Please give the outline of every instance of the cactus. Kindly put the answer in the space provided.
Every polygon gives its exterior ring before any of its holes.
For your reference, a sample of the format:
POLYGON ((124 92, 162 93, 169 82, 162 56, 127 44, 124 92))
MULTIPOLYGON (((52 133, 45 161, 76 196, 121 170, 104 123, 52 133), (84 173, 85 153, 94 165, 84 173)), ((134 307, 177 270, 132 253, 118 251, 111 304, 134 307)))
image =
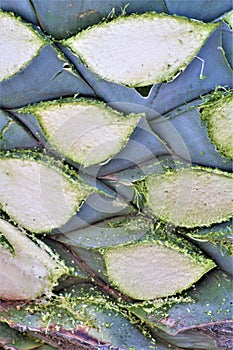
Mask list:
POLYGON ((0 122, 0 241, 1 281, 0 346, 4 349, 70 350, 74 349, 155 350, 182 349, 227 350, 232 348, 230 303, 232 274, 232 141, 232 5, 230 0, 197 1, 171 0, 137 1, 111 0, 102 1, 38 0, 2 0, 0 14, 2 48, 0 76, 1 101, 0 122))

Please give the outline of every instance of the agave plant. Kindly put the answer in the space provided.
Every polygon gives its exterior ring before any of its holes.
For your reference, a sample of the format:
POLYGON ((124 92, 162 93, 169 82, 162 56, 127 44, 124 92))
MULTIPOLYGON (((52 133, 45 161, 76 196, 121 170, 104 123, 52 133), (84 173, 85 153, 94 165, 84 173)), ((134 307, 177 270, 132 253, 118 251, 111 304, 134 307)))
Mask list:
POLYGON ((4 349, 70 350, 75 349, 124 350, 177 349, 227 350, 232 348, 231 292, 232 284, 232 248, 233 178, 231 173, 233 153, 232 32, 232 5, 230 0, 176 0, 131 1, 119 0, 104 1, 38 0, 2 0, 0 15, 1 52, 0 171, 0 273, 1 325, 0 346, 4 349))

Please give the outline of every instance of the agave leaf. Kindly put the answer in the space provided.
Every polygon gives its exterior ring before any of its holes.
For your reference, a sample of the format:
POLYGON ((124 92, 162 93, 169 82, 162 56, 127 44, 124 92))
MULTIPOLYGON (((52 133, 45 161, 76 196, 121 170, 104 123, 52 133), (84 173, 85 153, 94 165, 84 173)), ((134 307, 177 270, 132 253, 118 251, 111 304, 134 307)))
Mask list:
POLYGON ((143 197, 132 184, 135 182, 143 179, 146 175, 155 173, 158 174, 162 174, 168 168, 175 169, 181 167, 190 166, 189 162, 186 162, 182 159, 176 156, 172 155, 165 155, 163 156, 159 156, 147 162, 141 164, 135 165, 126 169, 112 174, 102 175, 102 171, 105 169, 100 169, 99 174, 100 179, 106 184, 117 192, 121 196, 126 200, 133 203, 138 208, 143 209, 143 197))
POLYGON ((225 29, 219 26, 210 36, 198 54, 198 58, 195 58, 179 76, 171 82, 164 84, 154 84, 147 98, 143 98, 135 89, 125 87, 125 86, 109 82, 102 79, 85 67, 85 65, 67 48, 59 46, 94 90, 97 96, 109 103, 115 108, 125 113, 137 113, 146 112, 150 119, 174 109, 183 104, 196 99, 201 95, 208 93, 213 90, 218 86, 223 86, 227 88, 232 87, 232 70, 226 60, 224 52, 230 53, 226 56, 231 58, 231 52, 232 48, 231 41, 231 37, 226 39, 225 29), (213 67, 216 67, 214 76, 213 73, 213 67), (223 50, 214 48, 221 48, 223 44, 223 50))
POLYGON ((55 229, 51 232, 55 234, 67 233, 87 227, 89 225, 93 225, 96 223, 106 219, 123 215, 126 215, 134 212, 134 208, 130 206, 128 202, 123 200, 117 196, 113 197, 103 195, 98 193, 94 193, 89 196, 80 209, 66 224, 58 229, 55 229))
MULTIPOLYGON (((104 162, 100 164, 85 168, 67 158, 66 161, 76 168, 78 168, 83 177, 87 179, 93 178, 94 179, 104 176, 110 173, 114 173, 127 168, 131 167, 136 164, 142 164, 149 159, 154 162, 157 158, 157 156, 166 155, 170 153, 170 152, 166 145, 150 128, 145 118, 141 118, 129 139, 126 146, 121 150, 107 162, 104 162)), ((12 114, 24 124, 40 142, 45 147, 52 153, 56 153, 56 157, 61 157, 53 148, 52 150, 48 142, 46 136, 41 127, 35 114, 27 113, 22 112, 31 109, 26 109, 13 110, 12 114)), ((95 183, 99 183, 97 179, 95 183)), ((103 191, 108 191, 104 188, 103 191)), ((63 154, 62 158, 64 158, 63 154)))
POLYGON ((162 140, 152 131, 147 122, 143 117, 135 129, 128 142, 126 147, 124 148, 109 161, 109 163, 105 164, 98 168, 90 169, 90 173, 93 172, 99 177, 115 173, 120 171, 131 167, 137 165, 139 166, 145 162, 153 160, 154 162, 157 160, 157 156, 166 155, 170 154, 170 150, 167 146, 163 140, 162 140))
POLYGON ((38 152, 29 152, 23 151, 19 153, 11 153, 1 154, 0 159, 0 173, 2 188, 1 186, 0 199, 1 207, 8 215, 25 228, 32 232, 45 232, 61 226, 65 223, 77 212, 88 195, 96 191, 95 189, 90 187, 79 178, 73 179, 75 173, 70 172, 63 167, 59 167, 59 163, 54 162, 51 158, 42 157, 38 152))
POLYGON ((6 113, 2 110, 0 110, 0 132, 2 133, 9 122, 9 118, 6 113))
POLYGON ((40 148, 41 146, 40 145, 34 137, 18 123, 11 118, 7 113, 1 110, 0 111, 0 149, 3 150, 17 149, 21 149, 40 148))
POLYGON ((223 86, 226 88, 232 88, 232 71, 226 61, 222 49, 221 51, 222 43, 222 30, 220 26, 212 33, 198 54, 198 55, 188 66, 183 73, 178 76, 175 80, 166 84, 162 84, 157 93, 152 90, 148 98, 148 105, 158 113, 164 114, 180 106, 197 98, 201 95, 207 94, 219 86, 223 86))
POLYGON ((1 83, 1 105, 5 108, 14 108, 24 106, 28 104, 44 100, 58 98, 61 96, 68 96, 78 94, 89 96, 94 96, 92 89, 82 80, 80 76, 72 71, 72 67, 64 60, 63 56, 59 53, 50 45, 45 45, 41 50, 38 56, 23 69, 21 73, 8 80, 1 83))
POLYGON ((232 42, 233 32, 226 23, 223 22, 222 25, 222 45, 225 57, 232 70, 233 70, 233 51, 232 42))
POLYGON ((107 80, 128 86, 145 86, 166 81, 172 80, 178 71, 182 70, 192 59, 197 53, 209 35, 216 27, 216 25, 208 25, 194 21, 188 20, 184 18, 172 17, 151 12, 140 15, 132 15, 128 17, 120 17, 108 23, 104 23, 93 27, 64 41, 63 44, 67 46, 85 62, 88 67, 101 77, 107 80), (160 55, 155 55, 154 47, 159 47, 160 55), (128 36, 123 36, 121 32, 127 32, 128 36), (98 40, 98 46, 95 44, 98 40), (133 26, 134 30, 130 30, 133 26))
POLYGON ((122 244, 129 244, 130 242, 137 241, 143 237, 149 229, 151 224, 151 220, 139 214, 138 215, 128 216, 121 216, 90 225, 84 228, 67 233, 56 237, 56 240, 71 245, 76 245, 81 247, 90 248, 113 247, 122 244))
MULTIPOLYGON (((57 234, 64 233, 76 230, 87 226, 111 217, 128 214, 133 212, 133 208, 129 204, 129 200, 125 201, 114 191, 96 178, 96 174, 94 174, 92 179, 86 175, 86 169, 79 169, 79 173, 82 178, 85 182, 89 183, 93 187, 99 188, 100 193, 94 193, 90 194, 82 204, 77 213, 75 213, 65 224, 58 228, 53 228, 50 234, 57 234)), ((33 134, 37 136, 42 144, 46 145, 47 143, 46 139, 38 123, 36 118, 32 115, 27 114, 23 114, 13 113, 23 122, 25 122, 28 128, 33 131, 33 134)), ((77 164, 71 164, 77 167, 77 164)), ((60 155, 55 155, 60 158, 60 155)), ((62 161, 65 159, 61 159, 62 161)))
POLYGON ((0 245, 1 255, 1 277, 0 298, 4 300, 24 300, 33 299, 42 295, 43 294, 50 294, 59 277, 68 271, 65 266, 60 263, 57 256, 56 256, 50 251, 51 255, 48 254, 48 251, 42 249, 46 247, 39 241, 34 242, 28 238, 24 232, 17 229, 12 225, 3 219, 0 219, 0 230, 1 232, 14 249, 14 253, 8 250, 5 245, 0 245), (36 261, 34 260, 36 256, 36 261))
MULTIPOLYGON (((53 347, 50 345, 45 345, 41 346, 38 350, 50 350, 59 349, 57 347, 53 347)), ((56 345, 55 343, 54 345, 56 345)))
POLYGON ((166 9, 162 0, 157 0, 152 2, 147 0, 140 0, 127 2, 126 0, 105 0, 103 4, 98 1, 92 0, 87 1, 83 0, 72 2, 68 0, 60 1, 60 5, 57 7, 53 0, 49 0, 42 6, 41 0, 32 0, 35 9, 41 25, 43 29, 57 39, 64 39, 76 33, 81 30, 101 21, 103 17, 113 17, 120 14, 125 11, 129 13, 152 11, 162 12, 166 9))
POLYGON ((210 138, 218 150, 224 155, 232 159, 233 159, 233 142, 232 144, 233 136, 232 126, 233 124, 233 93, 225 94, 220 96, 214 93, 209 99, 207 99, 206 103, 200 107, 201 115, 207 124, 208 132, 210 138))
POLYGON ((24 114, 28 112, 36 115, 43 129, 49 143, 62 154, 73 161, 79 163, 85 167, 106 161, 123 148, 142 115, 135 115, 131 114, 126 117, 118 112, 111 109, 99 101, 83 99, 79 101, 74 100, 68 101, 46 102, 27 109, 23 109, 24 114))
POLYGON ((219 242, 222 240, 228 239, 232 239, 233 237, 232 222, 230 219, 230 221, 223 223, 211 226, 212 227, 202 229, 200 228, 192 231, 188 231, 189 238, 190 237, 197 240, 199 239, 203 241, 209 241, 215 243, 215 242, 219 242))
POLYGON ((186 295, 184 299, 168 299, 166 303, 160 303, 156 302, 133 305, 129 307, 129 311, 141 318, 149 327, 155 335, 173 345, 188 349, 218 350, 223 349, 231 349, 226 345, 231 343, 231 295, 232 283, 228 275, 219 270, 210 273, 191 290, 186 295))
POLYGON ((30 0, 1 0, 1 8, 3 11, 10 12, 14 12, 15 14, 20 16, 28 22, 30 22, 36 25, 38 25, 38 23, 32 4, 30 0))
POLYGON ((155 237, 153 242, 153 238, 148 240, 144 239, 140 243, 119 247, 109 249, 105 251, 104 255, 108 278, 120 290, 125 294, 135 299, 143 300, 147 300, 165 296, 175 294, 189 287, 204 274, 215 266, 211 260, 206 260, 200 255, 196 255, 194 250, 189 256, 188 251, 191 247, 186 246, 187 251, 180 249, 178 237, 169 247, 169 240, 166 241, 166 244, 159 242, 159 237, 155 237))
POLYGON ((35 350, 33 349, 42 350, 51 350, 56 349, 48 345, 43 346, 43 343, 34 338, 26 336, 27 335, 23 334, 16 330, 11 328, 6 324, 4 323, 0 323, 1 334, 0 337, 0 344, 2 347, 2 349, 19 350, 35 350))
MULTIPOLYGON (((232 163, 230 159, 221 155, 216 149, 215 145, 212 143, 208 134, 208 127, 203 123, 203 119, 198 110, 203 108, 202 106, 203 100, 201 100, 198 109, 193 107, 191 102, 188 106, 186 110, 182 111, 182 108, 177 108, 171 111, 165 116, 159 117, 150 122, 150 127, 159 137, 167 142, 168 146, 172 149, 175 154, 192 163, 204 166, 212 167, 216 167, 230 172, 232 168, 232 163)), ((214 97, 216 94, 222 96, 222 93, 217 91, 213 93, 214 97)), ((229 112, 229 116, 224 118, 230 121, 230 116, 231 112, 229 112)), ((229 144, 228 149, 231 147, 231 141, 228 139, 229 144)), ((226 128, 230 134, 232 128, 226 128)))
MULTIPOLYGON (((171 234, 167 234, 160 229, 151 230, 148 223, 146 229, 150 230, 147 235, 129 243, 123 242, 118 245, 114 245, 114 239, 112 245, 106 246, 105 243, 97 248, 90 249, 85 249, 77 242, 65 240, 71 250, 81 258, 94 272, 104 280, 114 286, 125 295, 131 298, 141 300, 149 300, 174 294, 188 288, 204 274, 216 265, 210 260, 206 259, 191 245, 185 240, 171 234)), ((126 229, 122 224, 122 236, 126 229)))
POLYGON ((145 208, 148 208, 150 213, 154 216, 165 222, 171 223, 175 225, 190 228, 195 227, 208 226, 214 223, 218 223, 226 221, 232 217, 232 191, 233 179, 231 174, 206 168, 196 167, 187 168, 172 170, 168 170, 162 174, 153 174, 149 175, 142 180, 137 188, 139 192, 143 194, 145 198, 144 203, 145 208))
MULTIPOLYGON (((147 103, 147 99, 142 97, 140 93, 135 89, 131 88, 101 79, 100 77, 86 67, 79 58, 78 56, 74 55, 70 49, 64 45, 58 44, 58 46, 65 55, 73 64, 79 73, 92 88, 96 92, 94 93, 104 101, 108 103, 115 108, 127 114, 130 113, 139 113, 144 112, 145 108, 141 107, 147 103)), ((156 84, 155 86, 157 90, 157 87, 161 84, 156 84)))
POLYGON ((36 56, 37 56, 42 47, 47 43, 37 32, 33 30, 31 26, 27 25, 18 18, 8 13, 0 11, 1 33, 1 43, 2 47, 1 64, 0 81, 8 79, 19 72, 36 56))
POLYGON ((226 15, 224 17, 224 21, 226 21, 229 25, 232 30, 233 28, 233 10, 229 11, 231 12, 226 13, 226 15))
POLYGON ((221 2, 217 0, 210 1, 206 0, 198 0, 198 6, 193 1, 173 0, 166 0, 166 6, 169 14, 175 14, 179 16, 185 16, 189 18, 193 18, 207 22, 212 21, 218 17, 226 12, 230 11, 232 7, 232 4, 230 0, 228 0, 221 2))
POLYGON ((233 238, 232 221, 225 223, 214 225, 209 228, 202 229, 198 229, 193 231, 189 231, 186 233, 194 242, 196 244, 212 258, 218 265, 222 270, 232 275, 233 271, 232 272, 233 260, 233 238))
POLYGON ((61 276, 58 284, 54 288, 54 292, 57 293, 64 290, 64 289, 74 285, 79 285, 83 283, 92 283, 92 276, 85 271, 81 264, 77 264, 71 251, 65 246, 51 238, 45 237, 43 240, 44 243, 51 248, 54 253, 59 255, 60 258, 68 269, 67 268, 67 273, 61 276))
POLYGON ((11 112, 12 116, 28 129, 32 133, 34 137, 38 139, 39 143, 45 147, 47 145, 48 145, 46 137, 43 132, 39 123, 35 115, 28 113, 22 113, 21 109, 17 110, 12 110, 11 112))
MULTIPOLYGON (((144 335, 124 317, 117 305, 112 302, 97 289, 91 285, 85 285, 71 288, 62 294, 49 301, 41 300, 39 304, 31 303, 28 305, 19 305, 17 310, 13 305, 3 304, 1 319, 6 322, 12 327, 28 331, 36 337, 46 340, 60 340, 59 344, 64 349, 78 348, 97 349, 100 347, 109 349, 112 344, 112 349, 121 349, 150 350, 152 345, 156 349, 153 339, 148 338, 144 335)), ((166 349, 166 347, 158 347, 158 350, 166 349)))
POLYGON ((206 241, 204 242, 196 242, 196 243, 203 251, 207 253, 209 257, 214 260, 221 270, 231 275, 233 275, 233 271, 232 269, 233 265, 232 246, 233 242, 228 241, 224 243, 220 242, 221 243, 214 243, 206 241), (231 252, 231 254, 229 254, 229 249, 231 252))

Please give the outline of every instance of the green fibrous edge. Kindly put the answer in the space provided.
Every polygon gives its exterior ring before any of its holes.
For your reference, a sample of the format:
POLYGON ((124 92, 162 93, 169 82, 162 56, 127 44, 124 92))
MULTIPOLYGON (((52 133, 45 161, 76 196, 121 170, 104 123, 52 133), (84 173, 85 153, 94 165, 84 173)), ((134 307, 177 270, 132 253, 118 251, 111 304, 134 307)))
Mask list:
MULTIPOLYGON (((0 232, 0 246, 5 249, 9 251, 12 255, 15 255, 14 247, 12 245, 9 241, 5 236, 3 232, 1 230, 0 232)), ((0 216, 0 221, 2 220, 0 216)))
POLYGON ((207 272, 216 266, 212 260, 206 258, 193 246, 185 240, 170 233, 164 234, 156 229, 139 242, 106 249, 102 253, 105 260, 107 274, 110 282, 115 286, 123 293, 136 300, 149 300, 162 298, 179 293, 193 285, 198 280, 207 272))
POLYGON ((164 222, 172 224, 177 226, 189 228, 196 227, 208 226, 214 223, 218 223, 226 221, 232 217, 233 212, 232 195, 233 178, 232 174, 220 171, 196 166, 189 168, 182 168, 175 170, 169 169, 162 174, 151 174, 145 177, 142 181, 135 184, 136 191, 143 195, 144 210, 149 211, 151 215, 159 219, 164 222))
POLYGON ((228 23, 232 30, 233 28, 233 10, 228 13, 226 15, 223 19, 228 23))
POLYGON ((10 13, 6 13, 0 10, 0 28, 1 46, 0 66, 2 67, 0 73, 0 80, 5 80, 10 78, 18 73, 26 66, 38 55, 41 48, 46 44, 46 40, 36 31, 33 28, 30 24, 25 23, 19 18, 10 13), (20 58, 20 53, 24 55, 24 57, 20 58), (23 31, 24 36, 20 35, 23 31), (22 38, 24 39, 22 44, 22 38))
POLYGON ((172 16, 152 12, 139 15, 135 14, 128 16, 122 16, 107 23, 102 23, 89 28, 68 39, 63 41, 64 45, 69 47, 74 53, 78 55, 89 68, 97 74, 107 80, 133 87, 141 87, 172 80, 175 76, 187 66, 195 56, 210 34, 218 24, 208 24, 188 19, 184 17, 172 16), (122 29, 124 34, 115 35, 116 29, 122 29), (183 48, 184 55, 180 58, 177 56, 183 48), (158 34, 161 29, 162 35, 158 38, 158 34), (148 38, 153 40, 146 45, 148 38), (162 55, 167 55, 167 57, 160 59, 162 55), (177 26, 179 31, 174 35, 177 26), (151 26, 157 21, 155 28, 151 26), (176 60, 170 58, 176 56, 176 60), (156 53, 157 46, 159 54, 156 53), (111 53, 111 44, 113 48, 111 53))
POLYGON ((13 220, 26 229, 34 233, 48 232, 63 225, 79 210, 83 203, 90 194, 97 190, 91 187, 79 178, 77 174, 61 163, 36 151, 15 151, 13 152, 0 152, 0 177, 1 181, 0 200, 0 208, 8 214, 13 220))
POLYGON ((207 101, 200 108, 202 119, 207 123, 208 133, 211 140, 219 151, 224 155, 233 159, 233 92, 225 94, 219 94, 213 93, 207 101))
POLYGON ((22 109, 21 112, 34 114, 38 119, 50 145, 56 149, 67 158, 84 166, 84 167, 108 161, 114 155, 122 149, 126 144, 129 138, 143 114, 132 114, 125 116, 109 107, 102 102, 94 100, 82 99, 78 100, 70 99, 41 103, 28 108, 22 109))
POLYGON ((34 241, 29 238, 24 231, 20 230, 5 220, 0 218, 0 229, 2 233, 10 243, 14 250, 14 255, 4 245, 0 245, 1 259, 1 273, 0 298, 6 300, 27 300, 39 297, 43 294, 50 295, 60 276, 68 272, 68 268, 60 261, 58 256, 53 253, 51 249, 34 237, 34 241))
POLYGON ((151 219, 140 214, 125 216, 121 216, 110 219, 91 225, 79 230, 75 230, 66 234, 65 236, 59 237, 59 242, 67 242, 76 246, 94 249, 96 248, 99 249, 106 247, 112 247, 121 244, 132 243, 130 242, 135 241, 144 236, 150 228, 152 224, 152 220, 151 219))
POLYGON ((197 229, 198 230, 190 231, 186 232, 185 234, 192 239, 201 242, 209 242, 213 244, 214 245, 220 245, 220 247, 224 247, 228 256, 233 256, 233 246, 232 242, 233 238, 233 230, 232 226, 229 225, 226 230, 216 230, 213 228, 209 228, 209 232, 203 234, 203 232, 197 229))

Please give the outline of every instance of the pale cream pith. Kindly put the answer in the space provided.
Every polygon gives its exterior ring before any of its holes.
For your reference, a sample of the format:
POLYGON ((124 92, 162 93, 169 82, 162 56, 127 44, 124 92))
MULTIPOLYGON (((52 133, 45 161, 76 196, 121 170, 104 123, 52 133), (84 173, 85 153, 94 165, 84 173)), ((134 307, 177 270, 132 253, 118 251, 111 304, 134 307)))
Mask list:
POLYGON ((220 222, 232 215, 233 207, 232 203, 233 197, 233 178, 216 173, 200 170, 187 170, 178 170, 175 172, 170 172, 157 176, 149 176, 147 180, 148 185, 147 204, 151 212, 157 217, 167 222, 170 222, 176 225, 188 227, 203 226, 209 225, 216 222, 220 222))
POLYGON ((91 165, 105 161, 115 154, 123 147, 127 140, 129 135, 138 122, 139 117, 135 116, 123 117, 116 113, 112 110, 97 106, 84 104, 79 104, 63 103, 62 105, 50 106, 46 108, 38 108, 35 112, 39 119, 50 143, 63 154, 73 160, 85 166, 91 165))
POLYGON ((62 225, 70 219, 75 213, 77 204, 82 200, 82 196, 86 194, 86 189, 81 190, 75 186, 65 177, 61 173, 38 162, 31 160, 9 159, 0 159, 0 180, 1 184, 0 191, 0 204, 3 210, 7 212, 12 218, 25 228, 33 232, 39 232, 48 231, 62 225))
POLYGON ((224 151, 225 155, 233 159, 233 96, 232 99, 226 103, 220 105, 215 108, 209 117, 209 129, 210 135, 217 148, 221 151, 224 151))
POLYGON ((167 80, 171 80, 171 77, 175 75, 177 71, 187 65, 199 50, 212 29, 203 23, 174 18, 167 16, 156 15, 148 17, 126 17, 110 23, 97 26, 85 31, 78 35, 67 40, 67 45, 82 58, 89 68, 102 77, 108 80, 131 86, 143 86, 161 82, 167 80))
POLYGON ((22 232, 17 229, 9 223, 2 219, 0 219, 0 231, 12 245, 14 250, 14 255, 4 247, 0 245, 0 263, 1 267, 0 272, 0 298, 8 300, 32 299, 42 295, 44 293, 49 294, 52 290, 53 286, 56 282, 57 278, 65 272, 62 266, 50 257, 48 253, 44 251, 32 241, 22 232), (54 272, 54 281, 52 281, 51 277, 54 272))
POLYGON ((148 244, 126 247, 119 247, 106 252, 107 270, 109 277, 120 290, 130 296, 136 299, 147 300, 169 295, 176 293, 178 291, 186 288, 201 276, 206 271, 204 267, 183 254, 165 247, 148 243, 148 244))
POLYGON ((26 65, 37 53, 40 48, 44 45, 44 41, 40 39, 38 35, 34 33, 32 29, 22 22, 14 18, 8 14, 0 13, 0 53, 1 51, 0 60, 0 80, 6 79, 16 73, 26 65))

